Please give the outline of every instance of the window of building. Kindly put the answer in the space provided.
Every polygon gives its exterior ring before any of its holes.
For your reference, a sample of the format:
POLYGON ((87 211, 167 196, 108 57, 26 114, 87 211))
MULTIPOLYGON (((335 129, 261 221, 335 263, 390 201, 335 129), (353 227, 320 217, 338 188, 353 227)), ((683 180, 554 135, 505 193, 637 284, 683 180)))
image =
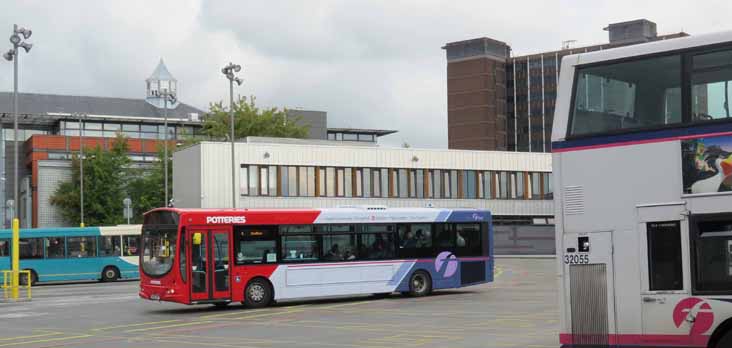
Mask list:
POLYGON ((352 197, 353 195, 353 172, 352 168, 345 168, 343 169, 344 173, 344 183, 343 181, 344 188, 343 192, 345 197, 352 197))
POLYGON ((357 197, 362 197, 364 196, 364 192, 363 185, 364 187, 363 176, 363 172, 361 168, 355 168, 353 169, 354 177, 353 181, 354 183, 354 196, 357 197))
POLYGON ((282 253, 282 260, 286 262, 306 262, 318 261, 320 248, 318 241, 318 236, 314 235, 284 235, 281 237, 282 253))
MULTIPOLYGON (((681 61, 680 56, 674 55, 577 69, 577 81, 574 93, 574 103, 569 130, 571 135, 605 133, 617 130, 655 127, 681 122, 681 61)), ((694 83, 704 83, 705 79, 701 78, 694 83)))
POLYGON ((259 191, 258 189, 259 195, 263 196, 270 195, 269 186, 269 173, 270 175, 269 168, 266 166, 259 166, 259 191))
MULTIPOLYGON (((726 214, 721 216, 696 217, 691 220, 696 224, 695 257, 695 290, 709 292, 721 292, 727 294, 732 290, 732 216, 726 214)), ((679 273, 681 269, 680 263, 678 267, 679 273)))
POLYGON ((52 259, 61 258, 65 258, 65 237, 50 237, 45 239, 46 247, 46 258, 52 259))
POLYGON ((106 256, 120 256, 121 252, 121 240, 120 236, 99 236, 99 256, 105 257, 106 256))
POLYGON ((248 195, 258 195, 259 191, 259 175, 260 173, 257 165, 248 165, 248 176, 249 184, 248 195))
POLYGON ((431 180, 430 180, 432 188, 433 196, 435 198, 443 198, 442 178, 442 174, 440 170, 432 170, 431 173, 431 180))
POLYGON ((322 235, 322 250, 323 260, 330 261, 345 261, 356 260, 358 256, 357 247, 356 234, 330 234, 326 235, 322 235))
POLYGON ((348 133, 344 133, 343 136, 343 140, 346 141, 358 141, 358 134, 348 133))
POLYGON ((241 264, 252 263, 256 264, 267 263, 277 263, 277 251, 275 235, 276 226, 246 226, 244 227, 236 227, 234 235, 235 237, 235 245, 236 263, 241 264))
POLYGON ((649 273, 649 289, 652 291, 669 290, 683 290, 682 260, 680 224, 677 220, 668 222, 651 222, 646 224, 647 232, 649 273))
POLYGON ((249 195, 249 186, 248 167, 245 165, 241 165, 240 172, 240 195, 249 195))
POLYGON ((526 194, 525 187, 526 189, 525 182, 525 173, 521 172, 517 172, 512 174, 514 178, 513 180, 515 189, 515 196, 512 198, 520 199, 524 199, 526 194))
POLYGON ((344 188, 345 182, 344 184, 345 177, 344 168, 336 168, 336 196, 340 197, 344 196, 344 188))
POLYGON ((318 167, 318 190, 317 195, 321 197, 327 196, 326 195, 326 169, 321 167, 318 167))
POLYGON ((464 194, 463 198, 469 199, 473 199, 477 198, 477 184, 476 186, 477 181, 476 172, 472 170, 462 170, 462 176, 463 194, 464 194))
POLYGON ((21 238, 19 241, 19 255, 21 259, 41 259, 44 257, 43 244, 43 238, 21 238))
POLYGON ((334 197, 336 194, 336 177, 335 172, 336 172, 335 168, 329 167, 326 170, 327 189, 326 192, 328 197, 334 197))
POLYGON ((395 169, 397 181, 396 188, 397 196, 400 198, 407 198, 409 189, 408 182, 408 176, 407 169, 395 169))
POLYGON ((361 141, 370 142, 374 142, 375 140, 374 135, 372 134, 359 134, 358 136, 358 140, 361 141))
MULTIPOLYGON (((304 185, 307 178, 305 174, 305 168, 303 167, 298 168, 298 167, 291 166, 289 167, 282 167, 282 171, 285 173, 286 179, 283 183, 283 186, 287 183, 288 196, 297 196, 299 191, 299 196, 304 196, 306 192, 304 191, 307 189, 307 185, 304 185), (300 177, 298 177, 298 170, 300 173, 300 177)), ((285 191, 283 187, 283 196, 285 191)))
POLYGON ((509 177, 507 172, 499 172, 497 176, 498 184, 498 194, 497 198, 504 199, 510 198, 509 197, 509 177))
POLYGON ((389 173, 388 169, 382 168, 381 170, 380 168, 381 177, 380 181, 381 185, 381 197, 388 197, 389 195, 389 173))
POLYGON ((139 236, 123 236, 123 256, 139 256, 139 236))
POLYGON ((425 186, 424 179, 425 181, 424 175, 425 171, 421 169, 413 170, 415 174, 416 197, 417 198, 424 198, 425 196, 424 188, 425 186))
MULTIPOLYGON (((372 194, 376 197, 378 197, 379 196, 375 193, 377 192, 372 193, 372 183, 371 169, 369 168, 364 168, 362 172, 363 172, 363 176, 362 180, 363 184, 363 197, 364 197, 368 198, 372 196, 372 194)), ((378 183, 377 182, 374 186, 375 189, 378 185, 378 183)))
POLYGON ((487 199, 491 199, 495 197, 495 178, 494 173, 489 171, 485 171, 484 173, 483 171, 483 180, 484 198, 487 199))
POLYGON ((692 87, 692 117, 694 121, 704 121, 727 118, 731 118, 730 101, 732 98, 732 90, 730 90, 730 83, 732 83, 732 50, 723 51, 710 53, 699 55, 693 57, 693 70, 691 79, 692 87))
POLYGON ((96 237, 67 237, 68 258, 79 258, 92 257, 96 256, 96 237))
POLYGON ((451 175, 450 171, 444 170, 446 171, 442 171, 442 187, 443 189, 442 194, 442 198, 453 198, 453 193, 451 189, 450 180, 451 175))
POLYGON ((530 173, 530 177, 531 197, 533 199, 541 199, 543 194, 541 191, 541 186, 543 185, 541 175, 542 177, 542 173, 541 173, 533 172, 535 173, 530 173))
POLYGON ((458 171, 456 170, 450 170, 450 182, 449 180, 450 186, 451 198, 459 198, 460 196, 460 191, 459 193, 460 188, 458 184, 458 171))
MULTIPOLYGON (((288 167, 278 167, 279 183, 280 195, 284 197, 290 196, 290 187, 288 179, 288 167)), ((297 196, 297 187, 295 186, 293 191, 292 196, 297 196)))

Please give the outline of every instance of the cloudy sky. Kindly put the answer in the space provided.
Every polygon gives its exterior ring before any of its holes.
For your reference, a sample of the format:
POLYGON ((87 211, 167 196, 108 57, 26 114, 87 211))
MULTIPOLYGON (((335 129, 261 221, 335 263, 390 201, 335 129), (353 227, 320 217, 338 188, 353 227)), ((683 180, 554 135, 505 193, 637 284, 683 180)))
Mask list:
MULTIPOLYGON (((577 40, 576 46, 607 42, 607 33, 601 29, 608 23, 647 17, 657 23, 659 33, 686 31, 691 35, 732 29, 729 14, 732 10, 730 1, 565 0, 561 1, 435 1, 431 0, 339 1, 243 1, 208 1, 186 0, 164 1, 4 1, 0 13, 0 38, 10 36, 13 22, 31 28, 33 48, 30 54, 21 56, 21 90, 25 92, 144 98, 144 82, 162 57, 180 84, 179 96, 182 101, 206 110, 209 102, 226 98, 228 85, 219 68, 231 61, 242 64, 245 83, 235 93, 257 96, 259 105, 328 111, 330 127, 351 127, 398 129, 399 133, 383 138, 382 143, 396 146, 406 141, 414 147, 447 147, 445 59, 441 46, 447 42, 486 36, 509 43, 517 55, 557 49, 563 40, 577 40)), ((12 65, 3 60, 0 64, 0 90, 12 90, 12 65)), ((5 52, 11 43, 1 40, 0 49, 5 52)))

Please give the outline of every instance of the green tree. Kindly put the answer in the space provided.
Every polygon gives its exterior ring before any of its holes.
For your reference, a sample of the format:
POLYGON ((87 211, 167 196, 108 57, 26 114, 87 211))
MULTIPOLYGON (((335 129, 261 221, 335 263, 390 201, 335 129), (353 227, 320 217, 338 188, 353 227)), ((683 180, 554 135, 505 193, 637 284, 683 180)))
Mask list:
MULTIPOLYGON (((133 223, 141 223, 143 213, 152 209, 166 206, 164 199, 164 149, 162 144, 159 144, 157 151, 158 160, 150 167, 141 168, 135 170, 135 177, 130 180, 128 187, 129 198, 131 197, 134 214, 133 223)), ((175 151, 175 146, 169 146, 168 169, 168 196, 172 198, 172 152, 175 151)))
MULTIPOLYGON (((260 109, 255 104, 256 97, 241 97, 234 101, 235 136, 237 139, 249 136, 281 137, 290 138, 303 138, 307 136, 308 126, 301 126, 296 124, 297 119, 288 118, 286 110, 275 108, 260 109)), ((204 134, 214 139, 230 139, 230 119, 228 106, 221 102, 210 104, 210 110, 204 121, 203 128, 204 134)))
MULTIPOLYGON (((100 145, 92 149, 84 148, 84 219, 85 224, 91 226, 120 224, 124 222, 122 214, 123 208, 123 200, 126 196, 125 190, 128 178, 130 160, 127 154, 128 150, 127 139, 121 133, 113 141, 110 150, 105 150, 100 145)), ((58 207, 63 218, 72 224, 80 223, 80 162, 78 156, 73 156, 72 161, 72 177, 70 181, 61 183, 50 199, 50 203, 58 207)))

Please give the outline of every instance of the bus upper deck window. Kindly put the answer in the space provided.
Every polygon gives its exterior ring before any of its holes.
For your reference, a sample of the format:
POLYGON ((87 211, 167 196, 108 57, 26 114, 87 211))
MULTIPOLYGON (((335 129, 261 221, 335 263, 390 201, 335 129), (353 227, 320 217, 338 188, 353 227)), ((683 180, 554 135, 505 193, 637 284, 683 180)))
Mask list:
POLYGON ((681 59, 678 55, 642 59, 626 62, 584 67, 578 67, 573 99, 574 103, 572 110, 570 135, 600 134, 623 129, 651 128, 669 124, 680 123, 682 119, 681 94, 681 59))

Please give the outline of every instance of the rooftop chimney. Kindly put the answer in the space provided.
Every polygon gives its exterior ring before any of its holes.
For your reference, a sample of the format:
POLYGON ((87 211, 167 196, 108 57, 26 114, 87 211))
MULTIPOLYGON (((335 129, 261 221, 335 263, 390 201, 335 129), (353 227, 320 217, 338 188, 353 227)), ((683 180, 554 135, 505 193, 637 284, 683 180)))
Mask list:
POLYGON ((609 26, 603 29, 609 32, 609 40, 610 44, 615 44, 622 45, 634 43, 648 42, 657 37, 656 23, 650 21, 645 19, 636 20, 609 24, 609 26))

